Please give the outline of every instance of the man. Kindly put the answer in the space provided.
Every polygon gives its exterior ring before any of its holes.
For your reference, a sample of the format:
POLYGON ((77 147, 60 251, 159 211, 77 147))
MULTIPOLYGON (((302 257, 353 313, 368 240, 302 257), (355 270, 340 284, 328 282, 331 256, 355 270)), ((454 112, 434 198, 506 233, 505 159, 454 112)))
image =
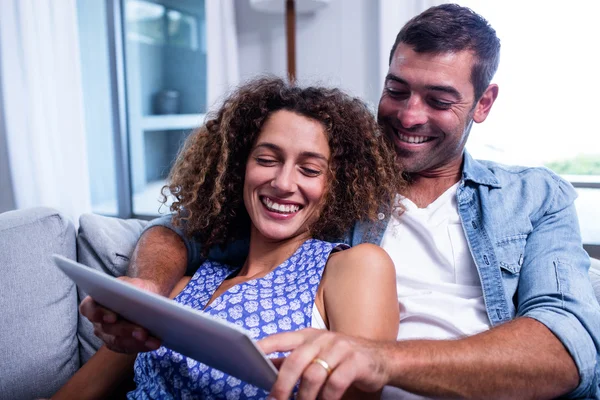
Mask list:
MULTIPOLYGON (((498 65, 500 44, 495 32, 480 15, 457 5, 443 5, 429 9, 407 23, 400 32, 390 54, 390 64, 378 110, 380 123, 395 145, 401 166, 411 184, 400 199, 407 211, 399 218, 387 215, 375 226, 358 223, 347 241, 353 245, 366 240, 380 245, 389 252, 396 265, 401 318, 398 343, 377 343, 323 331, 307 330, 273 336, 258 342, 265 352, 295 350, 283 362, 271 396, 280 400, 288 397, 298 378, 302 377, 298 398, 339 398, 350 384, 372 392, 388 384, 383 396, 411 398, 416 394, 431 397, 496 398, 551 398, 567 394, 571 397, 600 398, 600 310, 588 278, 589 258, 582 247, 574 205, 575 189, 546 169, 511 167, 473 160, 464 149, 472 123, 485 121, 497 97, 498 86, 490 83, 498 65)), ((187 264, 198 265, 198 247, 162 226, 147 230, 136 249, 129 274, 165 294, 185 271, 187 264)), ((157 345, 153 339, 146 343, 147 333, 123 322, 86 300, 81 311, 96 323, 99 335, 116 350, 142 350, 157 345)), ((168 226, 168 217, 161 223, 168 226)))

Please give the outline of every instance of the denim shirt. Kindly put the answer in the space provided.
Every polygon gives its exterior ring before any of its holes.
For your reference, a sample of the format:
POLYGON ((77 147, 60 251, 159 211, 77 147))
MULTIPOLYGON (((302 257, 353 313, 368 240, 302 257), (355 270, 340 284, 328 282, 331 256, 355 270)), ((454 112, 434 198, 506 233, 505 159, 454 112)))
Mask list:
MULTIPOLYGON (((465 151, 462 176, 457 192, 458 211, 469 247, 480 277, 487 314, 493 327, 518 317, 533 318, 548 327, 570 353, 579 370, 580 384, 568 397, 600 399, 600 307, 594 295, 588 273, 591 260, 583 248, 574 202, 577 193, 570 184, 545 168, 505 166, 487 161, 476 161, 465 151)), ((390 216, 380 213, 378 222, 358 222, 343 241, 351 246, 365 242, 380 244, 390 216)), ((238 241, 224 250, 212 249, 208 257, 220 260, 241 260, 247 255, 247 241, 238 241)), ((199 246, 194 240, 185 240, 188 251, 188 273, 202 263, 199 246)), ((151 225, 162 225, 172 228, 169 215, 154 221, 151 225)))

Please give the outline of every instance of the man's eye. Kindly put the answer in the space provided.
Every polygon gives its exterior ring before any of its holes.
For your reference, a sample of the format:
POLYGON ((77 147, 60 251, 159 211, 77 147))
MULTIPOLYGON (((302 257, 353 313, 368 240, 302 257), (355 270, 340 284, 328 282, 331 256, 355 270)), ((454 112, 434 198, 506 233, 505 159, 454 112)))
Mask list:
POLYGON ((453 103, 449 102, 442 101, 434 99, 431 99, 430 102, 431 106, 434 108, 441 110, 446 110, 452 107, 453 103))
POLYGON ((391 96, 395 98, 404 97, 407 95, 405 91, 393 88, 388 87, 386 90, 390 96, 391 96))
POLYGON ((260 157, 256 157, 255 159, 258 164, 264 166, 274 166, 277 161, 273 159, 264 158, 260 157))

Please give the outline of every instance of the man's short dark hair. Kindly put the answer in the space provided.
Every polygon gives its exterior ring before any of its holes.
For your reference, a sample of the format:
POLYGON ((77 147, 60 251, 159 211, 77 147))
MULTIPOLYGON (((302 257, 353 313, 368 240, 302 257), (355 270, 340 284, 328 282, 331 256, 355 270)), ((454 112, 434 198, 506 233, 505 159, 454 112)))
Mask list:
POLYGON ((495 31, 485 19, 470 9, 454 4, 445 4, 430 8, 408 21, 400 31, 391 50, 389 61, 391 63, 394 53, 400 42, 409 45, 416 53, 438 53, 455 52, 467 50, 473 52, 476 58, 471 74, 471 81, 473 85, 475 94, 475 100, 479 99, 490 83, 498 68, 500 51, 500 42, 495 31))

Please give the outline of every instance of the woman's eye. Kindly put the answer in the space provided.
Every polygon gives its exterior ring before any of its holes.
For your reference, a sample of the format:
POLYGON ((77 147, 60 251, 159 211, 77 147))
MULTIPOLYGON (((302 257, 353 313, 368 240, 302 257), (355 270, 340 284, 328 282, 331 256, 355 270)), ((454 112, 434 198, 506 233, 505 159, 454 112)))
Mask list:
POLYGON ((259 157, 255 157, 256 162, 260 165, 265 166, 273 166, 277 161, 273 159, 259 157))
POLYGON ((322 172, 320 170, 304 167, 302 167, 302 172, 307 176, 311 177, 315 177, 321 175, 322 172))

